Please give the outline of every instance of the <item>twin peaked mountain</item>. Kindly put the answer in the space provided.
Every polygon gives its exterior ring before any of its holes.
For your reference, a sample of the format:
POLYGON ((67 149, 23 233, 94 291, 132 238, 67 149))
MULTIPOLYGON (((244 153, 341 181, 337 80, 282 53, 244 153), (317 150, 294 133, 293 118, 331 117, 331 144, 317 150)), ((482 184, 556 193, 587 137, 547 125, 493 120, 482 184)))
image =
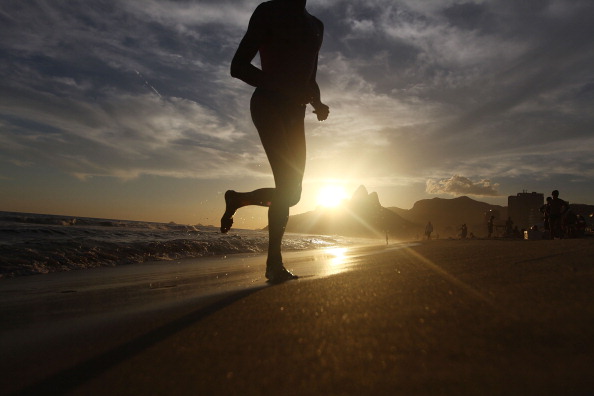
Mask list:
POLYGON ((452 199, 433 198, 416 202, 412 209, 388 208, 381 206, 377 192, 369 193, 364 186, 360 186, 355 192, 350 200, 346 200, 341 206, 331 209, 319 208, 313 211, 289 217, 287 232, 384 238, 386 230, 392 238, 410 238, 421 235, 427 222, 432 221, 437 232, 441 232, 444 237, 456 234, 457 229, 461 224, 466 223, 470 231, 476 228, 477 235, 482 234, 486 223, 484 219, 485 213, 491 210, 499 212, 500 218, 506 218, 507 210, 503 207, 473 200, 467 197, 460 197, 452 199))
POLYGON ((404 219, 394 212, 381 206, 377 192, 369 193, 364 186, 360 186, 355 192, 350 200, 346 200, 338 208, 328 209, 320 207, 314 211, 301 214, 290 217, 287 227, 288 232, 369 237, 385 235, 386 229, 392 235, 403 235, 414 228, 414 224, 404 219))

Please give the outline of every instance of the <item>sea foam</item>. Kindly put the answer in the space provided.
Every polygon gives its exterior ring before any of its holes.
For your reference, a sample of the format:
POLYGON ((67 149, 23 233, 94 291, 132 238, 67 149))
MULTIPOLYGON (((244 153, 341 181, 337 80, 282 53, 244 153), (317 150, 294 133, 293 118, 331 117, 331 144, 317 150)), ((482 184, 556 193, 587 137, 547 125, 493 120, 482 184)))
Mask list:
MULTIPOLYGON (((109 266, 114 266, 158 260, 172 260, 239 253, 262 253, 266 251, 268 240, 266 231, 233 229, 229 234, 221 234, 216 227, 207 226, 91 218, 8 212, 0 212, 0 278, 8 278, 17 276, 109 266)), ((352 239, 330 236, 287 234, 283 242, 283 249, 287 251, 303 250, 351 245, 357 242, 352 239)))

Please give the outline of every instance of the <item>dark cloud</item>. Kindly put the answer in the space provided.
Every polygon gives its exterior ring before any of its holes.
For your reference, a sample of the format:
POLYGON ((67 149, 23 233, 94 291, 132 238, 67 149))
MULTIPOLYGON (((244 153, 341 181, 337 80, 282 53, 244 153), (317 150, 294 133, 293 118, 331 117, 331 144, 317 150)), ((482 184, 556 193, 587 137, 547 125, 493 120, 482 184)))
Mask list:
MULTIPOLYGON (((331 117, 322 127, 308 120, 312 164, 320 163, 320 169, 309 168, 312 173, 348 167, 372 180, 396 175, 415 183, 437 173, 447 182, 432 182, 432 188, 489 189, 480 183, 446 177, 460 173, 473 180, 494 180, 499 176, 533 179, 562 173, 572 179, 594 181, 594 176, 583 172, 592 164, 582 147, 591 147, 594 122, 594 81, 591 70, 594 58, 594 4, 590 1, 533 0, 526 1, 309 0, 308 8, 324 21, 326 28, 318 75, 324 98, 331 107, 331 117), (563 152, 563 160, 546 168, 555 152, 563 152)), ((229 63, 257 1, 166 1, 138 1, 1 2, 0 11, 0 157, 11 163, 32 163, 79 175, 116 175, 161 174, 209 178, 240 174, 265 160, 249 117, 248 105, 251 88, 229 76, 229 63)))
MULTIPOLYGON (((214 178, 218 172, 210 173, 206 166, 189 166, 190 158, 180 160, 176 154, 181 140, 191 138, 202 151, 195 150, 192 160, 198 155, 206 161, 217 164, 226 151, 233 150, 233 142, 244 139, 245 133, 239 132, 235 124, 236 105, 235 94, 220 83, 218 75, 227 69, 232 51, 225 43, 235 26, 199 20, 175 21, 175 11, 195 13, 206 10, 204 5, 187 9, 188 3, 178 2, 170 4, 171 19, 164 18, 162 13, 150 14, 168 5, 162 2, 121 3, 105 1, 92 3, 82 2, 22 2, 2 3, 0 14, 3 22, 0 49, 2 54, 0 92, 0 117, 4 118, 3 139, 6 143, 1 150, 4 157, 15 155, 34 160, 39 166, 43 163, 72 174, 112 175, 156 173, 203 175, 207 172, 214 178), (139 159, 152 157, 152 165, 139 159), (7 152, 8 147, 18 147, 17 151, 7 152), (77 156, 78 161, 62 160, 77 156), (219 106, 228 110, 220 113, 219 106), (131 146, 136 154, 130 155, 131 146)), ((242 147, 251 147, 243 141, 242 147)))
POLYGON ((469 2, 467 3, 455 3, 443 10, 444 15, 453 26, 463 29, 470 30, 477 30, 490 33, 495 29, 495 18, 489 11, 486 3, 479 4, 477 3, 469 2))

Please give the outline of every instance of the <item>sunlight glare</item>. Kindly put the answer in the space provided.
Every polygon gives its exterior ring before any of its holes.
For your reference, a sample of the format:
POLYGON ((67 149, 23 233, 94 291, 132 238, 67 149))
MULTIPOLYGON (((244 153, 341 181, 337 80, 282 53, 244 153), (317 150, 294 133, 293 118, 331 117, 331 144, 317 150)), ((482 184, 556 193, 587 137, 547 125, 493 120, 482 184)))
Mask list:
POLYGON ((322 262, 323 263, 320 267, 324 276, 334 275, 348 270, 347 259, 348 248, 332 247, 323 250, 324 256, 322 262))
POLYGON ((347 199, 348 196, 344 187, 336 185, 327 185, 319 190, 317 198, 317 205, 322 206, 329 208, 335 207, 341 204, 343 200, 347 199))
POLYGON ((330 248, 326 249, 326 253, 332 257, 330 261, 330 265, 333 266, 339 266, 345 263, 346 259, 346 254, 348 250, 347 248, 343 248, 333 247, 334 248, 330 248))

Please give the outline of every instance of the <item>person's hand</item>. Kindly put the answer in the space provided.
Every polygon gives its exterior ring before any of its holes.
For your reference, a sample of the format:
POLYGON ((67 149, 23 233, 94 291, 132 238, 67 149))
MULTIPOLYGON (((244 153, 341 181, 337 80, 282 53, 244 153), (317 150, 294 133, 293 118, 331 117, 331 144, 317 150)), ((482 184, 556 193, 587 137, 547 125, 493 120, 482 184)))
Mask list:
POLYGON ((313 114, 314 112, 317 116, 318 121, 323 121, 327 119, 329 114, 329 107, 326 105, 320 102, 321 103, 313 104, 314 108, 313 114))

